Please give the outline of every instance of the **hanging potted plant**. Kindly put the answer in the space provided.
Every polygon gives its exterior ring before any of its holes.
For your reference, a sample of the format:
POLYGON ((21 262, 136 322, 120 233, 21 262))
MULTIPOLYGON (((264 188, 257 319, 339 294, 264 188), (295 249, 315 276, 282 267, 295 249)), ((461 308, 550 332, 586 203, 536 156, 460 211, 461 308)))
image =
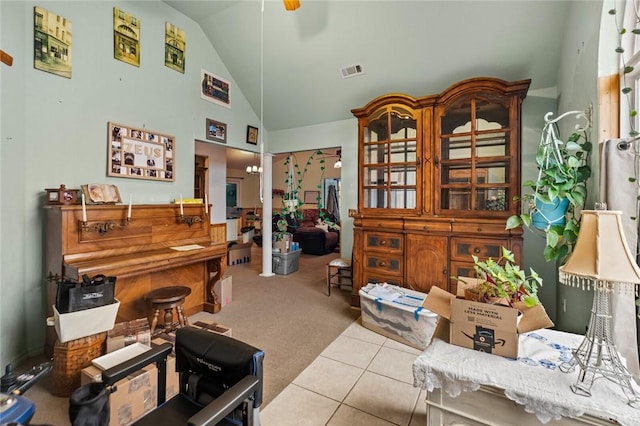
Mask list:
POLYGON ((584 206, 587 195, 587 182, 592 173, 589 164, 589 155, 593 147, 588 139, 589 124, 583 128, 578 127, 564 142, 559 136, 557 122, 568 115, 574 114, 579 118, 584 118, 589 123, 589 116, 582 111, 567 112, 554 120, 548 120, 552 112, 546 115, 540 143, 536 155, 536 162, 538 169, 538 179, 525 181, 522 186, 530 192, 514 197, 514 201, 522 202, 522 213, 508 218, 505 229, 512 229, 522 225, 539 232, 544 232, 546 240, 544 255, 546 261, 563 260, 567 257, 576 241, 579 230, 579 212, 584 206))

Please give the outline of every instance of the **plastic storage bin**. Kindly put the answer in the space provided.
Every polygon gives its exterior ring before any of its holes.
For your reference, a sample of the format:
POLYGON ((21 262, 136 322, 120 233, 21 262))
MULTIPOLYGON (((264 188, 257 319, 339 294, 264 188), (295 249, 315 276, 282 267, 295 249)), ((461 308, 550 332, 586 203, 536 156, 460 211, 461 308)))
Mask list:
POLYGON ((436 326, 438 315, 422 307, 426 294, 397 286, 387 284, 383 285, 369 284, 359 290, 361 308, 362 326, 392 339, 421 350, 425 349, 429 344, 436 326), (393 300, 385 300, 384 296, 376 296, 376 287, 391 294, 396 292, 401 295, 393 300))
POLYGON ((299 259, 301 250, 298 250, 285 253, 272 253, 272 259, 273 273, 281 275, 286 275, 297 271, 299 267, 299 259))

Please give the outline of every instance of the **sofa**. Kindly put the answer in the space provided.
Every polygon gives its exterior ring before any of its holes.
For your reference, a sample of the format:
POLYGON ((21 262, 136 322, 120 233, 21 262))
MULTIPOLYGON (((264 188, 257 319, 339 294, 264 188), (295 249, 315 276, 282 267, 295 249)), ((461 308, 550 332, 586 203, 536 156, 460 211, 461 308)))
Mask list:
POLYGON ((334 252, 339 243, 340 238, 339 231, 339 227, 322 221, 316 216, 309 214, 305 214, 299 226, 292 232, 293 236, 293 241, 298 243, 303 253, 314 255, 322 255, 334 252))
MULTIPOLYGON (((340 238, 339 231, 339 226, 330 225, 319 220, 318 209, 310 209, 304 211, 303 220, 298 220, 289 215, 284 215, 284 218, 287 222, 287 232, 292 234, 293 241, 298 243, 303 253, 314 255, 322 255, 334 252, 339 243, 340 238)), ((277 225, 278 221, 281 217, 280 214, 273 214, 272 227, 274 233, 280 232, 277 225)), ((253 236, 253 241, 260 247, 262 247, 262 235, 253 236)), ((331 216, 326 216, 331 220, 331 216)))

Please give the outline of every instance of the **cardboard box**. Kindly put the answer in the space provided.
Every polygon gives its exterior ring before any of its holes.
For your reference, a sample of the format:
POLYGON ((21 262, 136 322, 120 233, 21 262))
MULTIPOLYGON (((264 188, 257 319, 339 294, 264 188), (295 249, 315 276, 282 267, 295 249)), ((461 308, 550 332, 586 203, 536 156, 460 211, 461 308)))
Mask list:
POLYGON ((273 241, 273 245, 274 253, 289 253, 292 247, 293 237, 291 233, 280 233, 277 241, 273 241))
POLYGON ((235 244, 229 247, 228 252, 227 260, 229 266, 233 265, 250 262, 251 254, 251 249, 252 241, 247 243, 241 243, 235 244))
POLYGON ((222 308, 223 307, 231 303, 232 299, 232 276, 227 276, 225 275, 222 279, 216 282, 214 286, 214 290, 217 295, 222 308))
MULTIPOLYGON (((110 419, 109 426, 127 426, 135 421, 150 411, 156 408, 157 404, 157 369, 153 363, 119 381, 116 384, 116 391, 110 394, 110 419)), ((100 382, 102 371, 92 365, 82 370, 81 379, 81 384, 84 385, 93 382, 100 382)))
POLYGON ((106 347, 106 352, 109 353, 137 342, 150 346, 150 340, 151 342, 150 327, 147 317, 139 319, 115 324, 114 328, 108 331, 106 347))
POLYGON ((107 331, 114 327, 115 322, 120 303, 116 298, 114 303, 100 307, 88 309, 80 311, 63 314, 59 313, 53 304, 54 318, 54 325, 60 341, 62 343, 107 331))
POLYGON ((518 355, 518 334, 544 328, 553 327, 553 323, 547 315, 541 304, 528 308, 522 304, 515 308, 457 299, 454 295, 437 287, 433 287, 423 303, 423 307, 440 315, 436 329, 433 336, 455 345, 506 357, 516 359, 518 355))

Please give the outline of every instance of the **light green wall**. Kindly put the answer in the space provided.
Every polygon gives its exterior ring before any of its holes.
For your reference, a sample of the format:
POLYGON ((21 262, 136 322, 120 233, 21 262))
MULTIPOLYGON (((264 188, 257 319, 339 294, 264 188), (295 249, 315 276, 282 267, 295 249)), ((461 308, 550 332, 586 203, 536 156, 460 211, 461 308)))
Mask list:
MULTIPOLYGON (((57 187, 64 182, 71 189, 87 183, 115 183, 126 200, 131 193, 135 203, 168 203, 181 193, 185 197, 193 195, 194 139, 205 140, 205 119, 211 118, 228 124, 227 146, 245 147, 246 125, 259 121, 201 29, 196 23, 160 1, 53 1, 39 2, 2 0, 0 4, 2 49, 14 57, 13 67, 1 66, 1 186, 2 206, 0 220, 1 239, 0 304, 0 366, 42 352, 45 329, 44 288, 43 277, 48 273, 43 268, 44 235, 43 218, 44 189, 57 187), (176 181, 171 183, 106 177, 107 121, 156 130, 176 136, 175 161, 176 181), (33 67, 33 8, 36 4, 73 22, 73 72, 71 80, 38 70, 33 67), (113 59, 113 6, 134 14, 141 22, 141 63, 139 68, 113 59), (164 66, 164 29, 167 20, 186 32, 186 71, 183 75, 164 66), (201 67, 231 82, 231 109, 199 99, 201 67)), ((213 222, 224 222, 224 210, 215 205, 213 222)))

